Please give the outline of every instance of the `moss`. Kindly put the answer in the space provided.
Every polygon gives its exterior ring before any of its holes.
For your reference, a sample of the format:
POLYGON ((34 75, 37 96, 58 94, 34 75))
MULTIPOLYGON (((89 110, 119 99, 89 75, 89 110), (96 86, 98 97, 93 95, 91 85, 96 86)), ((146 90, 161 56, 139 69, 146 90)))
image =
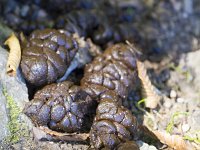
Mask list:
POLYGON ((21 117, 20 116, 22 112, 22 111, 17 105, 12 96, 8 95, 6 88, 4 86, 3 90, 3 94, 5 97, 7 101, 7 106, 9 118, 8 127, 10 134, 5 140, 5 141, 10 143, 11 144, 17 143, 18 142, 24 137, 28 136, 28 129, 26 125, 21 121, 21 117))

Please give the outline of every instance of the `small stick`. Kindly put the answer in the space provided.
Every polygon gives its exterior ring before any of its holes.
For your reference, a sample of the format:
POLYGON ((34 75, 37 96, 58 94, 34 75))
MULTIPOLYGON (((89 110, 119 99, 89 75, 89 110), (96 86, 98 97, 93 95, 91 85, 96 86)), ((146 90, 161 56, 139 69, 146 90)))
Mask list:
POLYGON ((6 40, 4 44, 7 45, 8 45, 8 46, 10 50, 10 52, 8 58, 6 69, 6 73, 10 76, 16 76, 16 73, 17 69, 19 66, 21 58, 21 49, 20 44, 18 39, 13 32, 10 37, 6 40))

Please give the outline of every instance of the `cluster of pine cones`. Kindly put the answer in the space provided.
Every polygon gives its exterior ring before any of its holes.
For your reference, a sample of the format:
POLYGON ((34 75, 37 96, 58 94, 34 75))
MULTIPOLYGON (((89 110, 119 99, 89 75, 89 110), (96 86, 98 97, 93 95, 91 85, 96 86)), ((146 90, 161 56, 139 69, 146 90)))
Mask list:
POLYGON ((22 0, 16 1, 4 1, 2 12, 4 15, 4 21, 10 26, 17 31, 23 31, 28 37, 21 38, 22 56, 20 67, 27 84, 38 89, 31 100, 24 109, 24 113, 29 117, 36 126, 44 126, 50 129, 58 132, 77 133, 90 133, 90 144, 96 149, 139 149, 137 145, 134 141, 134 137, 138 130, 138 124, 136 118, 131 111, 121 104, 127 99, 129 93, 134 88, 137 75, 136 59, 135 54, 130 46, 126 44, 119 43, 127 40, 136 42, 140 40, 139 35, 132 24, 134 17, 132 11, 137 11, 131 7, 120 8, 111 4, 105 0, 98 1, 88 0, 71 0, 67 1, 59 0, 55 1, 49 0, 47 8, 44 0, 34 0, 31 2, 22 0), (80 82, 79 86, 70 81, 59 81, 64 76, 75 56, 79 54, 80 44, 74 34, 78 35, 78 37, 90 38, 92 42, 104 48, 109 47, 101 54, 96 56, 93 61, 86 65, 84 70, 83 77, 80 82), (17 3, 12 9, 8 9, 13 2, 17 3), (29 18, 31 11, 34 15, 29 18))
POLYGON ((90 131, 90 142, 92 146, 97 149, 107 148, 108 149, 120 149, 120 147, 126 146, 127 142, 133 143, 128 145, 130 146, 138 148, 136 144, 132 141, 136 132, 137 132, 138 126, 135 116, 126 108, 122 105, 122 101, 126 100, 129 93, 134 86, 137 75, 137 71, 135 54, 130 46, 125 44, 116 44, 108 48, 101 54, 95 57, 93 61, 86 65, 83 77, 80 82, 79 86, 69 81, 66 81, 55 83, 59 78, 63 76, 66 70, 77 53, 79 46, 77 40, 69 32, 62 30, 46 29, 44 30, 36 30, 26 39, 21 43, 23 52, 20 66, 26 82, 35 86, 44 87, 36 92, 33 99, 28 103, 24 109, 25 114, 30 117, 33 122, 36 126, 45 126, 51 129, 60 132, 75 133, 83 133, 88 125, 89 118, 93 117, 93 122, 90 131))

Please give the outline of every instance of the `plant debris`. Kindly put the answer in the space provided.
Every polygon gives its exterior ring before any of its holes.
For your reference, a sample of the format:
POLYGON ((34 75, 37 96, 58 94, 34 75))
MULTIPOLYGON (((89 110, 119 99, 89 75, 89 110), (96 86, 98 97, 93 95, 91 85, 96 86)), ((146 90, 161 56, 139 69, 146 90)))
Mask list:
POLYGON ((142 89, 143 95, 145 99, 145 106, 149 108, 153 108, 152 109, 156 108, 162 97, 162 96, 159 95, 158 91, 152 84, 148 76, 144 65, 141 61, 138 60, 136 61, 138 70, 138 75, 142 83, 142 89))
POLYGON ((16 73, 20 63, 21 59, 21 49, 20 44, 18 39, 13 32, 12 35, 6 40, 4 44, 7 45, 8 45, 9 49, 10 47, 10 52, 8 58, 7 64, 6 71, 9 76, 16 76, 16 73))

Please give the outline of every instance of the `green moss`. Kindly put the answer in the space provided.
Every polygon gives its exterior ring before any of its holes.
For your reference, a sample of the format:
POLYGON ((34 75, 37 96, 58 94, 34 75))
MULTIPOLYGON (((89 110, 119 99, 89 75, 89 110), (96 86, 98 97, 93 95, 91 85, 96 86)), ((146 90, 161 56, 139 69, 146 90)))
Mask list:
POLYGON ((5 140, 5 141, 11 143, 9 144, 13 144, 16 143, 20 141, 22 137, 26 137, 28 132, 28 129, 22 121, 21 122, 20 115, 22 111, 17 105, 15 101, 14 101, 12 96, 8 95, 6 88, 3 88, 3 94, 6 98, 7 102, 7 106, 9 118, 8 127, 10 134, 5 140))

